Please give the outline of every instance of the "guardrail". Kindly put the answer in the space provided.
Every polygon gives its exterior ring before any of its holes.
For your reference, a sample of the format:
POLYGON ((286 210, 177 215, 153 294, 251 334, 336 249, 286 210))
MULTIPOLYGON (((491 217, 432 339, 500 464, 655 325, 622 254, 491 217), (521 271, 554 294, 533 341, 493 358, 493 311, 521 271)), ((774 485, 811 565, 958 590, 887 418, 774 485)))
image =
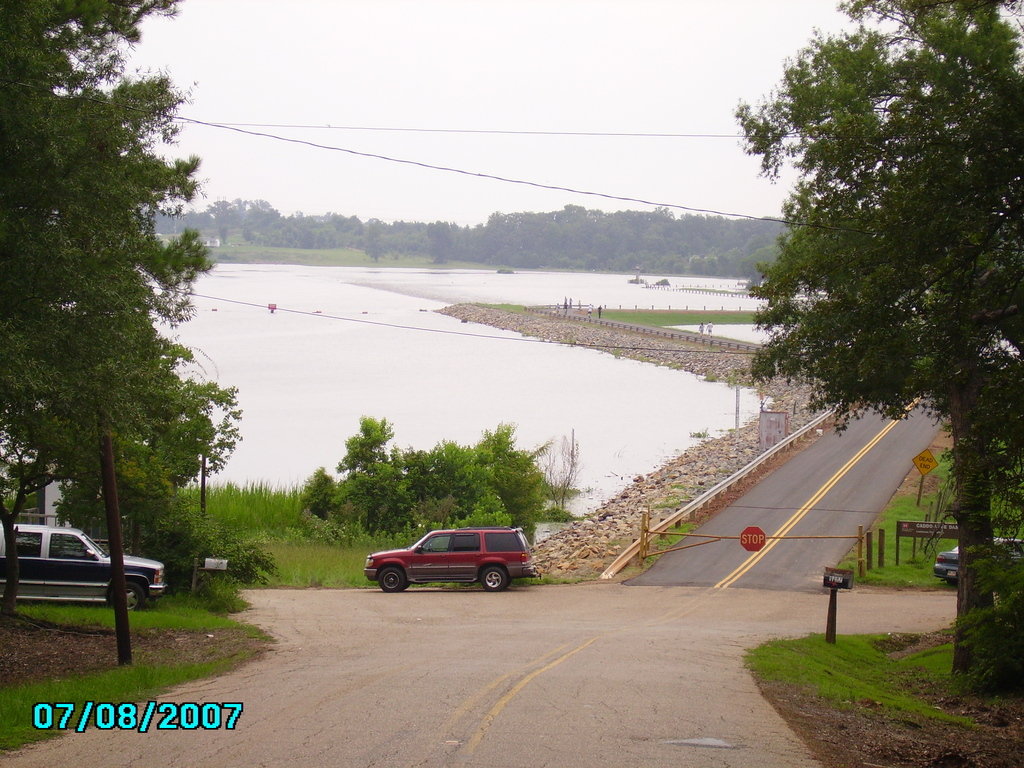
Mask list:
POLYGON ((617 330, 621 330, 680 341, 731 350, 747 352, 753 352, 761 348, 761 344, 731 340, 690 331, 670 330, 653 326, 646 326, 609 320, 595 317, 591 314, 583 314, 583 310, 568 310, 555 306, 540 306, 524 307, 524 311, 552 316, 562 319, 593 324, 617 330))
MULTIPOLYGON (((691 501, 684 507, 671 514, 652 528, 652 532, 663 532, 676 523, 680 522, 722 493, 728 490, 768 460, 785 450, 802 437, 834 414, 831 409, 821 414, 798 430, 763 453, 732 475, 691 501)), ((600 579, 610 579, 616 576, 640 550, 642 540, 638 539, 628 546, 623 551, 601 574, 600 579)))

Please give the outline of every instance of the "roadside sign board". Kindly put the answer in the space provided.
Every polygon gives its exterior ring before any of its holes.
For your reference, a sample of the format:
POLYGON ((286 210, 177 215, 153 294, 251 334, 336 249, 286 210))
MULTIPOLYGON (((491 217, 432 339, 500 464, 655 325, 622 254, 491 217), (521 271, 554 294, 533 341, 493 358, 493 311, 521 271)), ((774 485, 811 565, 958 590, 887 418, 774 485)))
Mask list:
POLYGON ((918 538, 945 538, 954 539, 958 538, 959 533, 957 524, 952 523, 925 521, 897 521, 897 537, 904 536, 918 538))
POLYGON ((823 587, 831 589, 852 589, 854 574, 853 570, 830 568, 824 568, 823 587))
POLYGON ((926 449, 912 459, 914 464, 922 475, 928 474, 938 466, 938 462, 930 450, 926 449))
POLYGON ((754 526, 749 526, 742 531, 740 535, 740 542, 742 547, 746 550, 752 552, 760 551, 764 546, 766 542, 766 534, 760 527, 754 526))
POLYGON ((900 565, 900 537, 908 537, 912 539, 913 548, 912 555, 916 557, 916 540, 920 538, 932 540, 945 539, 959 539, 959 526, 954 523, 931 521, 896 521, 896 565, 900 565))

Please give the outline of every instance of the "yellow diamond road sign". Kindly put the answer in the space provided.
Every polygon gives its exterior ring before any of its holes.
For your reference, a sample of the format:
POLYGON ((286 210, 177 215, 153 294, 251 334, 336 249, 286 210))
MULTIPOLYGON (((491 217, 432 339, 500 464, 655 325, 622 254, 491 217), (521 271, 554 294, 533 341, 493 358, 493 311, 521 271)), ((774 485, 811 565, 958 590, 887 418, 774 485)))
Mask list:
POLYGON ((922 476, 934 470, 938 466, 938 462, 935 458, 931 451, 927 449, 914 457, 913 462, 918 469, 922 476))

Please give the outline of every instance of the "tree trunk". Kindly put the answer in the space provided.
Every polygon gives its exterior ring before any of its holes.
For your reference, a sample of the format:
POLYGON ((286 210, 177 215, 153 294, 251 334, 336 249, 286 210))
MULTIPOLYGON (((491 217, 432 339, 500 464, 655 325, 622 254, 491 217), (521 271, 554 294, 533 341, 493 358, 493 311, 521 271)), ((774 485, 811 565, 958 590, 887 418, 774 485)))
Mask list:
POLYGON ((959 551, 957 614, 958 619, 954 637, 953 673, 966 674, 972 666, 972 656, 964 636, 959 620, 975 610, 993 605, 993 595, 982 591, 978 586, 974 564, 976 557, 973 548, 991 543, 993 535, 990 509, 991 499, 991 485, 980 461, 984 448, 977 437, 971 433, 970 394, 961 390, 951 397, 950 420, 953 442, 954 468, 954 499, 952 513, 959 527, 958 543, 959 551))
POLYGON ((16 615, 16 600, 19 588, 20 578, 20 567, 17 548, 15 527, 17 518, 24 510, 28 495, 24 487, 19 487, 13 503, 9 510, 6 505, 0 504, 0 520, 2 524, 5 543, 5 552, 6 578, 3 599, 0 605, 0 614, 11 616, 16 615))
POLYGON ((8 512, 5 508, 0 516, 2 523, 5 545, 6 580, 2 604, 0 608, 0 614, 13 616, 16 612, 16 598, 18 590, 20 574, 14 522, 17 512, 8 512))

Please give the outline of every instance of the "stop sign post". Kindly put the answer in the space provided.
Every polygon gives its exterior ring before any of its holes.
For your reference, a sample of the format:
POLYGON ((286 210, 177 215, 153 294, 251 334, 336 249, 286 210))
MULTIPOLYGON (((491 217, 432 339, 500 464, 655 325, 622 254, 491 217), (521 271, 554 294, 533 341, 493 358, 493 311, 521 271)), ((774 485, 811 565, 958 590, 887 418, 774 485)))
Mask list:
POLYGON ((742 531, 739 538, 742 547, 746 550, 752 552, 760 551, 765 546, 766 540, 766 534, 760 527, 754 526, 749 526, 742 531))

